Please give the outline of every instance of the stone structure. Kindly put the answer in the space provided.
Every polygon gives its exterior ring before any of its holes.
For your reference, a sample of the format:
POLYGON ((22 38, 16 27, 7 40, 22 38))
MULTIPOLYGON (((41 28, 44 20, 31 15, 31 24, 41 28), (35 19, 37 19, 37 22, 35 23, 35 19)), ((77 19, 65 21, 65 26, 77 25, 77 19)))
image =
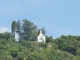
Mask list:
POLYGON ((40 30, 40 34, 38 36, 38 42, 41 42, 45 44, 46 40, 45 36, 42 34, 42 30, 40 30))
POLYGON ((14 36, 16 37, 14 37, 17 42, 19 42, 20 37, 18 33, 16 32, 14 32, 14 36))

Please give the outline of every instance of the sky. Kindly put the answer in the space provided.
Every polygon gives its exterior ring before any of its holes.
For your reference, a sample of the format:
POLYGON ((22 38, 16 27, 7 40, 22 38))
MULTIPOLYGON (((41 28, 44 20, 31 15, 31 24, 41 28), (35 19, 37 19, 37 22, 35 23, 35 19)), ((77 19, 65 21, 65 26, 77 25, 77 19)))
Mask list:
POLYGON ((7 31, 10 32, 11 32, 11 24, 13 20, 18 21, 16 20, 21 20, 26 19, 34 23, 39 29, 44 28, 45 28, 46 32, 46 35, 51 36, 54 38, 60 37, 62 35, 80 35, 79 31, 80 33, 80 0, 0 0, 0 33, 3 32, 7 31))

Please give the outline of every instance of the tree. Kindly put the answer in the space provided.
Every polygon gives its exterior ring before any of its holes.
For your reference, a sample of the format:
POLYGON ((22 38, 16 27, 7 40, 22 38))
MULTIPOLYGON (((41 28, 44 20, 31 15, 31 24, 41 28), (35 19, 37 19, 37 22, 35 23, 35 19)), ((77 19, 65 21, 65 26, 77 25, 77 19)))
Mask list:
POLYGON ((11 33, 7 32, 4 33, 4 38, 7 40, 12 37, 11 33))
POLYGON ((12 29, 12 33, 14 33, 16 30, 17 22, 13 20, 11 28, 12 29))
POLYGON ((34 52, 28 55, 26 60, 46 60, 46 58, 41 54, 37 52, 34 52))
POLYGON ((28 41, 35 40, 36 40, 37 34, 37 26, 35 25, 31 22, 26 19, 25 19, 21 22, 19 19, 18 22, 14 21, 12 23, 12 33, 17 32, 19 34, 20 38, 28 41), (21 25, 21 23, 22 23, 22 24, 21 25))
POLYGON ((7 40, 12 37, 11 33, 7 32, 3 33, 0 33, 0 38, 2 39, 6 39, 7 40))
POLYGON ((1 60, 12 60, 13 59, 12 56, 8 55, 3 55, 0 59, 1 60))
POLYGON ((21 38, 21 30, 22 28, 20 20, 19 19, 16 25, 16 33, 18 33, 21 38))
POLYGON ((18 52, 17 58, 19 59, 17 60, 25 60, 25 56, 23 52, 18 52))
POLYGON ((40 28, 42 29, 38 29, 37 33, 39 36, 40 30, 42 30, 42 32, 45 36, 46 33, 45 28, 40 28))
POLYGON ((22 32, 23 30, 22 38, 26 40, 33 40, 33 39, 35 35, 34 33, 36 32, 37 28, 38 27, 31 22, 27 20, 23 20, 23 22, 22 27, 23 25, 22 32))
POLYGON ((76 55, 79 56, 80 56, 80 49, 77 49, 76 51, 76 55))
POLYGON ((45 35, 46 33, 45 28, 41 28, 43 34, 45 35))
POLYGON ((53 40, 52 36, 48 37, 50 36, 46 36, 46 42, 48 43, 49 42, 53 42, 53 40))

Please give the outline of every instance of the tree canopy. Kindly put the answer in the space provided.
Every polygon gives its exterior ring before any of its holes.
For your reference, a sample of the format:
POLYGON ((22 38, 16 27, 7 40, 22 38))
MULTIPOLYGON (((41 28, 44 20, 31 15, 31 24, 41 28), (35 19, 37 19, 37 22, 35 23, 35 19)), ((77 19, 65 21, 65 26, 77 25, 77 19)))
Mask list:
MULTIPOLYGON (((12 28, 12 33, 8 32, 2 33, 0 33, 0 60, 80 60, 80 36, 75 36, 69 35, 65 36, 67 35, 62 35, 59 37, 55 39, 54 40, 52 36, 47 36, 46 34, 46 42, 45 44, 41 43, 38 43, 36 37, 37 39, 37 36, 39 33, 40 28, 39 30, 36 25, 29 21, 29 20, 26 19, 21 22, 20 20, 16 21, 13 21, 11 27, 12 25, 11 30, 12 28), (20 36, 19 42, 17 42, 14 38, 14 32, 17 32, 20 36)), ((43 34, 47 33, 46 32, 44 28, 42 28, 43 34)))

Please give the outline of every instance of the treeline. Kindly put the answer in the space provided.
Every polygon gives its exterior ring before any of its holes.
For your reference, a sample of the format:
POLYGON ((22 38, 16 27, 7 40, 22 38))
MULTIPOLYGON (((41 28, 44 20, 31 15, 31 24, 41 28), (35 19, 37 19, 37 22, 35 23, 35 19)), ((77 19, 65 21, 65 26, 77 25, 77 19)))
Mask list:
MULTIPOLYGON (((36 39, 36 38, 39 33, 40 28, 39 30, 36 25, 33 24, 33 22, 31 22, 25 19, 26 20, 19 21, 21 20, 15 21, 13 21, 12 24, 12 29, 11 27, 12 31, 12 34, 14 34, 14 32, 18 33, 20 37, 20 39, 31 41, 37 40, 36 39)), ((44 35, 45 33, 45 29, 43 28, 40 29, 43 31, 44 35)))
MULTIPOLYGON (((41 43, 38 43, 36 38, 37 38, 38 33, 39 35, 39 30, 36 25, 35 25, 31 22, 27 20, 23 20, 22 22, 18 20, 19 21, 13 21, 12 24, 12 28, 11 26, 12 30, 12 33, 8 32, 2 33, 0 33, 0 60, 80 60, 80 36, 75 36, 69 35, 67 36, 63 35, 58 38, 54 39, 53 38, 52 36, 46 36, 46 42, 45 44, 41 43), (17 32, 20 36, 20 38, 18 42, 14 39, 14 32, 17 32)), ((42 28, 44 34, 46 33, 44 28, 42 28)))

